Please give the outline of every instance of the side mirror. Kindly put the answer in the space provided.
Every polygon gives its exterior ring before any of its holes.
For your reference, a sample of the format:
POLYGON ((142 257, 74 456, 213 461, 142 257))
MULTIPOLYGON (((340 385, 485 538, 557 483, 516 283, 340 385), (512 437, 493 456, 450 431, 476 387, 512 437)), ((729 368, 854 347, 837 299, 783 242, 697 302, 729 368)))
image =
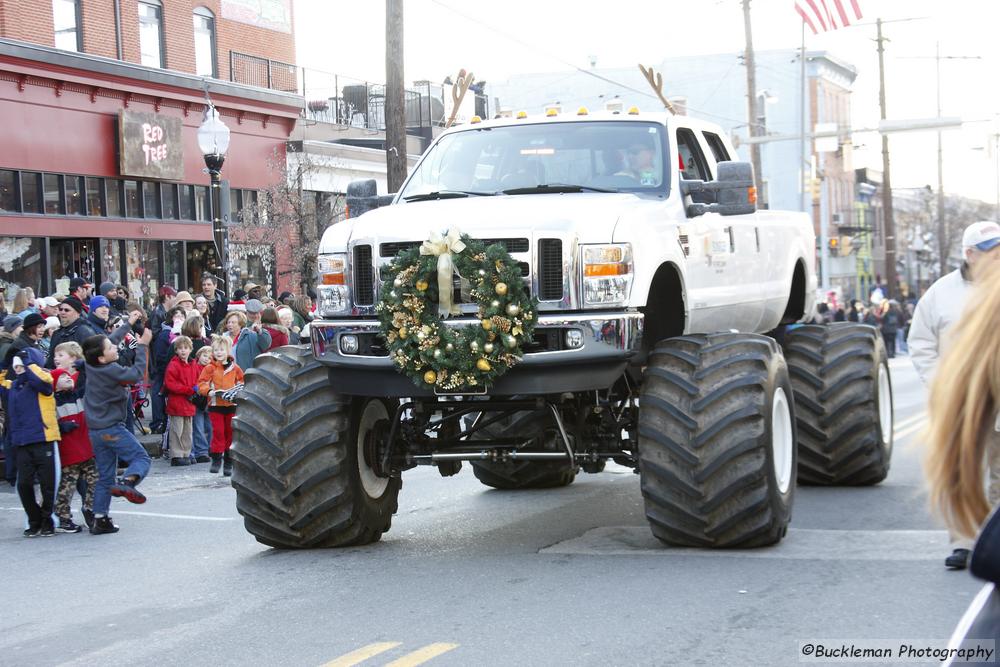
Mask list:
POLYGON ((717 180, 707 182, 698 180, 681 181, 681 191, 683 195, 701 192, 713 192, 717 203, 708 204, 696 203, 687 206, 687 215, 694 217, 710 212, 715 212, 721 215, 737 215, 750 214, 756 211, 756 191, 754 185, 752 165, 747 162, 725 161, 717 164, 717 180))
POLYGON ((347 218, 355 218, 371 210, 391 203, 395 195, 377 195, 377 184, 374 178, 350 182, 348 185, 346 194, 347 218))

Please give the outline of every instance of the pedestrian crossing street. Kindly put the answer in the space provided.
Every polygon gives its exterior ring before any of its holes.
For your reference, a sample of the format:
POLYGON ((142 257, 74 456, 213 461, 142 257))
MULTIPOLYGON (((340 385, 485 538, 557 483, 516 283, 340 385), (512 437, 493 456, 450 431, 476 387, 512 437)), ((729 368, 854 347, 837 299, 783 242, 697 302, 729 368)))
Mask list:
POLYGON ((384 659, 398 654, 400 650, 406 650, 402 642, 375 642, 362 647, 340 656, 322 665, 321 667, 350 667, 364 663, 372 665, 382 664, 386 667, 412 667, 426 663, 439 656, 458 648, 459 644, 439 642, 426 645, 394 658, 391 662, 381 663, 371 659, 380 656, 384 659))

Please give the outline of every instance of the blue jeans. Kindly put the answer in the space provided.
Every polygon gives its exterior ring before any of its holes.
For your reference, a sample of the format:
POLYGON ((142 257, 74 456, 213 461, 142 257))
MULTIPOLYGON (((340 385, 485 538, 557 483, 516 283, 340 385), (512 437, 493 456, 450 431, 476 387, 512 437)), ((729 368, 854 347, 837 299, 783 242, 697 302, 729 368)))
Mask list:
POLYGON ((897 329, 897 338, 896 342, 897 352, 908 353, 908 348, 904 334, 904 328, 897 329))
POLYGON ((135 475, 140 482, 148 473, 151 461, 149 456, 134 435, 126 429, 123 422, 104 429, 90 429, 89 433, 94 452, 99 478, 95 489, 93 510, 95 515, 108 515, 111 500, 110 489, 115 480, 116 464, 118 457, 130 462, 124 474, 125 477, 135 475))
POLYGON ((207 456, 209 453, 209 448, 212 431, 211 421, 206 410, 198 410, 193 418, 193 440, 192 457, 207 456))

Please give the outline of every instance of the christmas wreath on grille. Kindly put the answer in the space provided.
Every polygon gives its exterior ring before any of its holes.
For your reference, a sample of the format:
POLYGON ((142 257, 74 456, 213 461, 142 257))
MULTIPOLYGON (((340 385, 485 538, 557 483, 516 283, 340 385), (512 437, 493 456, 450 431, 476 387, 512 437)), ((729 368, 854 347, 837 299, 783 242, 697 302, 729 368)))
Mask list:
POLYGON ((390 357, 399 371, 412 379, 417 386, 454 392, 485 389, 520 360, 523 342, 531 340, 536 320, 537 300, 526 293, 519 266, 500 243, 488 246, 453 229, 444 236, 435 233, 419 247, 400 251, 390 265, 377 308, 382 334, 388 345, 390 357), (442 320, 462 312, 453 300, 453 277, 456 270, 461 280, 462 293, 477 304, 479 323, 462 327, 447 327, 442 320))

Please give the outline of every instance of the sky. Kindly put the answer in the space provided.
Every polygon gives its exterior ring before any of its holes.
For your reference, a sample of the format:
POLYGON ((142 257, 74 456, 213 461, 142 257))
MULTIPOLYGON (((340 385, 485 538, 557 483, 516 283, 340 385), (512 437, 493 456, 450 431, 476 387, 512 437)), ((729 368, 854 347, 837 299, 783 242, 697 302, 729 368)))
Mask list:
MULTIPOLYGON (((404 0, 404 76, 407 83, 421 79, 437 82, 465 67, 479 80, 501 82, 516 74, 573 71, 574 67, 589 69, 593 59, 598 69, 653 64, 673 56, 738 52, 745 46, 741 0, 510 0, 476 3, 453 0, 404 0)), ((975 59, 941 59, 941 115, 963 117, 964 126, 943 133, 945 191, 994 203, 998 197, 1000 163, 993 147, 1000 121, 1000 43, 995 30, 1000 19, 1000 0, 858 0, 865 24, 814 36, 807 31, 806 49, 828 51, 855 66, 859 72, 852 89, 852 123, 855 128, 870 128, 878 123, 878 67, 874 20, 884 19, 888 119, 930 118, 936 115, 935 46, 939 41, 941 56, 971 56, 975 59)), ((385 3, 381 0, 294 0, 298 64, 304 68, 369 81, 385 81, 385 3)), ((898 189, 937 185, 937 140, 934 132, 910 132, 890 135, 893 187, 898 189)), ((802 26, 792 0, 751 0, 754 49, 799 48, 802 26)), ((855 133, 854 166, 882 169, 878 134, 855 133)))

